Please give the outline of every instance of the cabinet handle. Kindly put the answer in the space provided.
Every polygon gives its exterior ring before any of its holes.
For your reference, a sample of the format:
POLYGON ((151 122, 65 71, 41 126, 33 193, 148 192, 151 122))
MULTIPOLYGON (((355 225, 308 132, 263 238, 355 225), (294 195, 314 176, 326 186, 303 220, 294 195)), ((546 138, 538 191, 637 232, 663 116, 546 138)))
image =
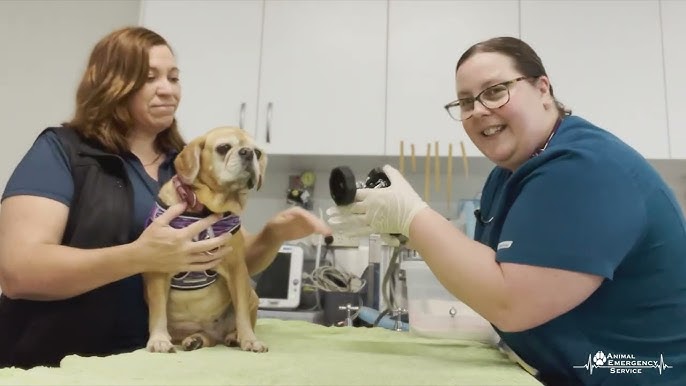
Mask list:
POLYGON ((246 104, 244 101, 242 104, 241 102, 239 121, 239 127, 240 129, 244 129, 244 122, 245 114, 246 104))
POLYGON ((267 111, 266 132, 266 141, 269 145, 270 141, 270 132, 272 116, 273 104, 272 102, 269 102, 267 107, 267 111))

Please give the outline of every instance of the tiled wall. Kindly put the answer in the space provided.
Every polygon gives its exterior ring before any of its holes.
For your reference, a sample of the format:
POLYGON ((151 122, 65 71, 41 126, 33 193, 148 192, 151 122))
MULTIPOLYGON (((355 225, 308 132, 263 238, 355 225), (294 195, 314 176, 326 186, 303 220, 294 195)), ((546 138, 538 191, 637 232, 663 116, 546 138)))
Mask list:
MULTIPOLYGON (((246 228, 251 231, 257 231, 274 214, 287 207, 286 196, 289 175, 299 174, 306 170, 313 170, 316 174, 313 208, 314 213, 318 214, 320 207, 323 212, 334 203, 329 194, 328 181, 331 169, 342 164, 352 168, 358 180, 362 180, 372 168, 388 163, 398 166, 398 159, 389 157, 296 156, 270 156, 265 183, 261 191, 252 194, 244 220, 246 228)), ((472 198, 479 192, 493 164, 483 158, 468 158, 469 176, 465 177, 461 159, 457 158, 453 159, 452 204, 448 213, 447 197, 445 181, 446 160, 444 157, 441 161, 441 191, 436 191, 434 185, 434 175, 430 178, 431 188, 429 203, 432 207, 448 217, 453 218, 457 209, 457 201, 462 198, 472 198)), ((686 210, 686 161, 661 161, 650 161, 674 191, 680 202, 682 210, 686 210)), ((418 158, 416 162, 417 170, 414 174, 409 169, 409 160, 405 159, 406 177, 420 195, 424 195, 424 158, 418 158)))

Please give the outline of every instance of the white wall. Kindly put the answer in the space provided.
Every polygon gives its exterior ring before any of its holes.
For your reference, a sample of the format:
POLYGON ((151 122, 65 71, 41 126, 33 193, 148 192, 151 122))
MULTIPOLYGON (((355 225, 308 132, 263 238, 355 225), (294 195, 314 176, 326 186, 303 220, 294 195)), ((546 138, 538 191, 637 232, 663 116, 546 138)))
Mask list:
POLYGON ((47 126, 56 125, 69 119, 73 112, 76 88, 92 47, 104 35, 117 28, 137 24, 140 4, 139 0, 99 0, 45 1, 1 0, 0 5, 0 130, 3 134, 0 144, 0 185, 3 189, 14 168, 40 131, 47 126))

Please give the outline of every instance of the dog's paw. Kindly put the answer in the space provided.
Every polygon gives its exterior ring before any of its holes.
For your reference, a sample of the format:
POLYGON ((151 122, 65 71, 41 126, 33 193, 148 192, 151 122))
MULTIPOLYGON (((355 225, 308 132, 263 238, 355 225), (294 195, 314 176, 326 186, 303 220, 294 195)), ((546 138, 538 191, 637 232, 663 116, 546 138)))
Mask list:
POLYGON ((151 337, 146 346, 146 348, 149 352, 164 353, 175 353, 176 351, 173 344, 171 343, 170 339, 166 338, 155 338, 151 337))
POLYGON ((186 337, 182 342, 182 345, 185 351, 190 351, 199 349, 203 347, 204 345, 203 339, 200 336, 196 335, 186 337))
POLYGON ((268 352, 268 346, 264 343, 258 340, 244 340, 240 341, 240 346, 243 351, 250 351, 258 353, 268 352))
POLYGON ((234 331, 234 332, 227 334, 224 340, 225 345, 230 347, 239 346, 240 346, 237 334, 238 333, 234 331))

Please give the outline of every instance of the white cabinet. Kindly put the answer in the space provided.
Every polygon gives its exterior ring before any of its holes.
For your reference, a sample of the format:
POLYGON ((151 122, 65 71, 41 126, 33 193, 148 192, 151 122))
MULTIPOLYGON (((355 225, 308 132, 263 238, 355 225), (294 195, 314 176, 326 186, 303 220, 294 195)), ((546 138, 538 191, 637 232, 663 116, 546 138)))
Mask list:
POLYGON ((161 33, 174 49, 181 72, 182 100, 177 116, 182 132, 187 139, 220 124, 244 125, 271 154, 343 154, 382 155, 384 151, 386 72, 386 38, 387 4, 385 0, 356 1, 290 1, 277 0, 273 1, 142 1, 141 24, 161 33))
POLYGON ((387 5, 386 0, 346 1, 293 1, 275 0, 265 2, 263 39, 259 94, 258 134, 260 142, 269 142, 268 148, 271 153, 355 155, 382 155, 384 151, 386 72, 386 39, 387 5))
POLYGON ((683 46, 686 41, 686 25, 683 21, 686 17, 686 2, 679 0, 662 0, 661 4, 666 88, 671 158, 686 159, 686 109, 684 109, 684 101, 686 101, 686 51, 683 46))
POLYGON ((405 144, 405 154, 409 154, 409 144, 414 143, 418 155, 426 155, 426 143, 433 143, 438 140, 442 155, 446 155, 448 143, 453 143, 453 154, 458 156, 460 140, 464 142, 467 154, 471 156, 482 156, 466 135, 460 122, 452 120, 444 109, 444 105, 456 99, 455 82, 455 66, 461 54, 474 43, 496 36, 519 36, 518 2, 511 0, 489 1, 433 1, 415 0, 411 1, 390 1, 389 6, 388 68, 388 89, 386 155, 398 155, 401 139, 405 144))
MULTIPOLYGON (((659 1, 555 1, 521 0, 521 37, 535 49, 541 58, 551 80, 556 96, 577 114, 612 132, 639 151, 646 158, 669 158, 669 153, 663 63, 662 58, 659 1)), ((677 19, 673 21, 676 28, 677 19)))
POLYGON ((141 5, 141 24, 161 34, 168 42, 174 51, 180 71, 182 98, 177 115, 180 130, 187 141, 211 128, 222 125, 242 126, 248 131, 256 135, 256 124, 262 23, 263 1, 143 1, 141 5))

